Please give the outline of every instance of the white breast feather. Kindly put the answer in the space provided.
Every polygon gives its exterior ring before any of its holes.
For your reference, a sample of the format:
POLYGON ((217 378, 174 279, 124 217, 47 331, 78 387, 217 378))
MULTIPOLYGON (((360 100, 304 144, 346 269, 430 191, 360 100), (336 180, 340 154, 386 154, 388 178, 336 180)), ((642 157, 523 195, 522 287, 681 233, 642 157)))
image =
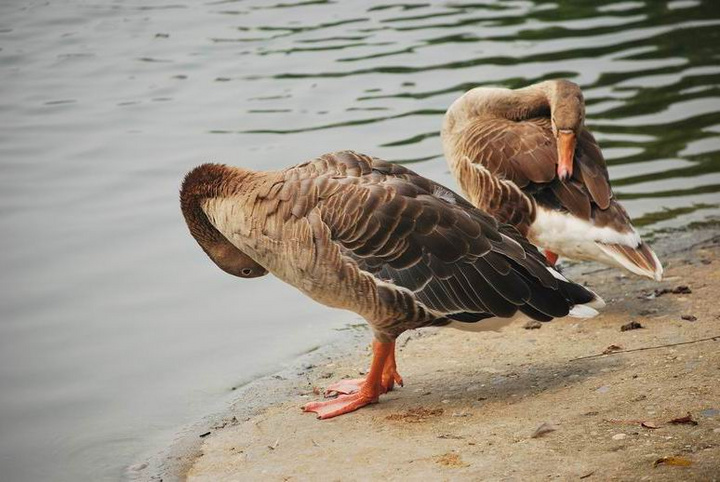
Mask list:
POLYGON ((587 221, 578 218, 569 214, 545 209, 538 206, 536 219, 531 228, 531 236, 543 247, 554 250, 552 247, 600 242, 610 244, 619 244, 634 248, 640 244, 641 240, 637 232, 633 227, 630 232, 622 233, 610 227, 597 227, 587 221))

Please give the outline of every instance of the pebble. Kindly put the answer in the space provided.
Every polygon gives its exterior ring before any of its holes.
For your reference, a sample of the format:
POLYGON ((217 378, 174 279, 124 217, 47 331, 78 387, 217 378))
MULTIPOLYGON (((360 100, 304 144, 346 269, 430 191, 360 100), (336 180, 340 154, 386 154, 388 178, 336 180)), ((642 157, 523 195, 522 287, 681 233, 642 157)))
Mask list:
POLYGON ((640 329, 644 328, 643 325, 638 322, 633 320, 628 323, 623 325, 620 327, 620 331, 623 332, 631 330, 640 329))
POLYGON ((524 329, 529 330, 535 329, 539 329, 542 327, 542 323, 536 320, 529 320, 523 327, 524 329))
POLYGON ((628 436, 624 433, 619 433, 612 436, 613 441, 614 440, 622 440, 626 438, 628 436))

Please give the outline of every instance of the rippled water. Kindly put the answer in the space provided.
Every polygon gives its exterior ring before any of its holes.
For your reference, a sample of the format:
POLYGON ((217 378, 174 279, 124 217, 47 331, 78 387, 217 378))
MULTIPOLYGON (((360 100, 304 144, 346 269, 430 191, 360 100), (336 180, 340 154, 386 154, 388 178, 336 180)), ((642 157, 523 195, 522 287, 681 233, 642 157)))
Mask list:
POLYGON ((290 165, 329 151, 350 148, 403 163, 454 187, 444 162, 438 132, 444 110, 461 92, 478 85, 522 86, 552 77, 568 77, 583 86, 588 104, 588 123, 604 147, 617 193, 645 231, 685 225, 720 212, 720 9, 714 0, 609 2, 541 1, 406 3, 308 1, 90 1, 40 2, 15 0, 0 3, 0 213, 2 269, 0 299, 0 480, 112 480, 121 477, 127 465, 167 443, 178 427, 229 401, 231 387, 267 372, 314 345, 330 340, 334 329, 355 319, 354 315, 321 308, 274 279, 243 281, 229 277, 211 265, 187 233, 178 209, 177 190, 183 173, 195 164, 212 159, 264 170, 290 165))

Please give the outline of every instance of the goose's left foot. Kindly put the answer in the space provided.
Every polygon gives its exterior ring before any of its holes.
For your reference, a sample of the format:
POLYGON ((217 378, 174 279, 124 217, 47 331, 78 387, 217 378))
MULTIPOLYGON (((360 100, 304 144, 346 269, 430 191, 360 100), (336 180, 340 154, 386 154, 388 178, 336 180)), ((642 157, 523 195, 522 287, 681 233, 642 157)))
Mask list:
POLYGON ((302 407, 304 411, 317 413, 319 419, 326 419, 354 411, 369 404, 377 402, 381 394, 386 393, 387 389, 383 382, 385 367, 389 359, 394 353, 395 343, 382 343, 373 341, 373 360, 367 378, 363 381, 357 393, 342 395, 333 400, 318 402, 311 402, 302 407))
POLYGON ((344 379, 327 386, 324 395, 326 398, 342 394, 350 394, 359 392, 365 382, 365 379, 344 379))
POLYGON ((319 402, 311 402, 302 407, 304 412, 313 412, 317 414, 319 419, 326 419, 351 412, 369 404, 377 402, 380 394, 378 390, 377 396, 363 394, 362 389, 360 392, 347 395, 341 395, 332 400, 319 402))
MULTIPOLYGON (((385 363, 381 379, 381 389, 383 394, 393 390, 395 383, 403 387, 403 380, 401 376, 397 371, 395 356, 395 342, 393 341, 390 348, 392 350, 385 363)), ((328 386, 324 393, 324 397, 329 397, 342 394, 350 394, 359 392, 365 382, 365 379, 348 379, 346 380, 341 380, 328 386)))

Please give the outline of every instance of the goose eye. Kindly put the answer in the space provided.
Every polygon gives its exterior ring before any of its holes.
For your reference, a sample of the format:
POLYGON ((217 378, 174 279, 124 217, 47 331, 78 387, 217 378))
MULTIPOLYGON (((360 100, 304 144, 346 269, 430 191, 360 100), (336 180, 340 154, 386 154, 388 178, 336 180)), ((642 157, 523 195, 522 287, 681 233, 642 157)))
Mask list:
POLYGON ((248 268, 245 268, 241 270, 241 274, 244 276, 248 276, 252 274, 252 269, 248 268))

